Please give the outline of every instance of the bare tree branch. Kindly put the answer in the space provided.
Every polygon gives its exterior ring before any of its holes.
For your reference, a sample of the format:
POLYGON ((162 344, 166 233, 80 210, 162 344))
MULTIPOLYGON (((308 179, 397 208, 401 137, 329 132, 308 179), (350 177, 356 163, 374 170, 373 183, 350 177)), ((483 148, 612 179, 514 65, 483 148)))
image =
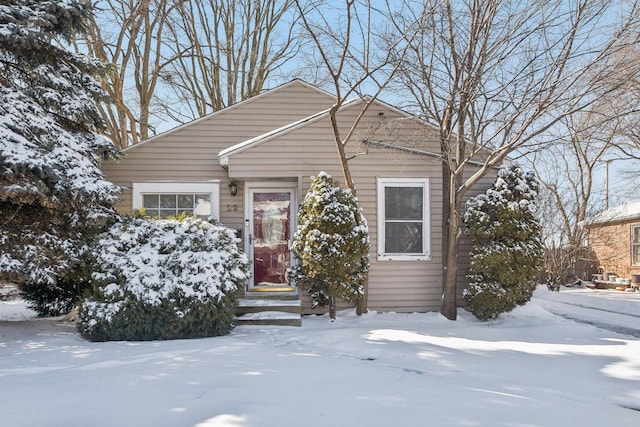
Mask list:
POLYGON ((193 104, 191 112, 184 116, 174 118, 182 121, 199 117, 259 94, 269 78, 297 54, 302 44, 302 39, 294 34, 299 19, 292 0, 197 0, 182 3, 171 18, 170 29, 172 36, 167 45, 177 59, 166 73, 166 79, 171 80, 171 87, 180 98, 193 104))
POLYGON ((407 6, 430 12, 421 23, 420 37, 415 39, 399 73, 399 81, 414 97, 412 106, 422 112, 424 118, 438 126, 444 171, 444 220, 443 305, 441 311, 447 318, 456 319, 457 260, 461 228, 462 199, 468 190, 513 153, 544 145, 544 140, 565 118, 590 108, 600 98, 613 93, 631 78, 637 77, 639 66, 615 54, 638 42, 640 12, 636 1, 624 1, 623 5, 591 0, 557 0, 546 2, 531 0, 515 3, 496 0, 428 1, 415 2, 407 0, 407 6), (470 162, 482 159, 482 166, 473 169, 468 177, 470 162), (601 79, 606 75, 615 75, 616 79, 601 79))
MULTIPOLYGON (((369 1, 345 0, 340 7, 336 8, 336 2, 317 0, 306 2, 295 0, 302 24, 322 62, 336 95, 336 101, 329 111, 330 123, 346 186, 355 194, 356 188, 349 166, 348 160, 354 157, 348 157, 345 148, 353 137, 357 128, 369 107, 389 83, 400 64, 392 61, 398 57, 398 51, 408 48, 411 32, 399 31, 400 25, 380 31, 373 31, 374 22, 387 22, 394 12, 389 2, 384 3, 384 7, 374 8, 369 1), (359 95, 361 107, 355 119, 346 124, 341 122, 339 111, 353 95, 359 95), (373 91, 373 95, 367 96, 362 95, 363 86, 373 91), (342 131, 344 127, 348 129, 343 137, 342 131), (384 46, 383 52, 379 55, 379 48, 384 46), (330 15, 334 21, 330 22, 330 15)), ((358 303, 358 314, 366 312, 368 280, 364 281, 365 294, 358 303)))

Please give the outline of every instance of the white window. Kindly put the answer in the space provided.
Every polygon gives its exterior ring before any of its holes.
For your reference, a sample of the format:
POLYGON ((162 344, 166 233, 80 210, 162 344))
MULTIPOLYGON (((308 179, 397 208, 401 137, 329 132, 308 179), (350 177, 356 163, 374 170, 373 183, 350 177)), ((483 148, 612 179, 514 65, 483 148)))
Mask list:
POLYGON ((429 182, 427 178, 379 178, 377 184, 378 230, 378 260, 430 260, 429 207, 429 194, 428 190, 429 182))
POLYGON ((636 225, 631 227, 631 253, 632 265, 636 266, 640 265, 640 225, 636 225))
POLYGON ((181 214, 197 215, 207 219, 210 215, 219 220, 219 181, 208 181, 206 182, 155 182, 133 183, 133 209, 139 209, 144 208, 147 214, 151 216, 163 218, 170 216, 177 216, 181 214))

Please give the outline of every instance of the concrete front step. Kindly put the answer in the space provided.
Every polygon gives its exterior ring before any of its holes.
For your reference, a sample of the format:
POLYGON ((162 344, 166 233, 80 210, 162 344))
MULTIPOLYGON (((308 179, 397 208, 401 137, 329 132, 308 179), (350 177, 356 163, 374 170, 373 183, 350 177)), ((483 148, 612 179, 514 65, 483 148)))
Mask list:
POLYGON ((275 311, 259 311, 261 312, 249 313, 237 316, 236 317, 237 325, 261 325, 284 326, 301 326, 301 315, 298 313, 275 311))
POLYGON ((244 297, 239 300, 236 312, 237 325, 247 324, 256 325, 272 325, 295 326, 301 326, 301 302, 296 294, 296 299, 285 299, 268 296, 261 293, 262 298, 251 298, 244 297))
POLYGON ((301 305, 300 300, 265 299, 248 299, 244 298, 239 300, 237 314, 241 314, 256 313, 266 311, 275 311, 301 314, 301 305))
POLYGON ((264 291, 258 292, 246 291, 241 299, 249 299, 253 300, 258 299, 264 299, 287 300, 299 300, 300 298, 298 292, 266 292, 264 291))

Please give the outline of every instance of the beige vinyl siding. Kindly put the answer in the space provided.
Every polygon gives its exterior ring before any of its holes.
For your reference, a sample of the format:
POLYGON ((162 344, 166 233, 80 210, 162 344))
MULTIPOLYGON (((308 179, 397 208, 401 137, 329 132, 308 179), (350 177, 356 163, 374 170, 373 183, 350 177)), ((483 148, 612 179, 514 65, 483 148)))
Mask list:
MULTIPOLYGON (((220 181, 220 220, 228 227, 244 230, 244 208, 245 181, 290 181, 299 183, 298 198, 299 204, 309 187, 309 177, 325 170, 344 186, 342 173, 328 115, 321 116, 295 129, 289 128, 258 141, 255 145, 228 152, 228 171, 219 164, 218 152, 326 110, 334 102, 331 97, 300 82, 292 82, 260 96, 175 129, 126 150, 123 159, 117 162, 106 162, 103 168, 108 178, 117 184, 128 187, 134 182, 163 181, 205 181, 215 179, 220 181), (230 177, 238 182, 238 195, 230 196, 228 190, 230 177)), ((437 158, 360 142, 366 139, 389 144, 411 145, 415 148, 427 152, 438 153, 439 145, 435 130, 382 103, 376 103, 371 106, 347 148, 349 155, 355 156, 349 164, 357 189, 357 195, 369 225, 371 242, 371 268, 369 276, 369 306, 372 310, 406 312, 438 310, 441 302, 442 189, 441 165, 437 158), (378 261, 377 256, 377 178, 429 178, 430 261, 378 261), (398 119, 401 125, 395 128, 386 126, 398 119)), ((340 122, 344 136, 360 110, 359 104, 341 112, 340 122)), ((125 191, 118 207, 121 213, 130 212, 132 204, 130 191, 125 191)), ((309 297, 303 296, 304 312, 311 313, 309 297)))
POLYGON ((371 237, 371 267, 369 285, 369 306, 377 310, 405 312, 438 310, 441 299, 441 245, 442 237, 440 225, 441 221, 441 199, 442 189, 440 168, 428 157, 413 155, 401 155, 390 161, 395 156, 393 150, 385 149, 354 159, 351 166, 357 185, 359 200, 367 218, 371 237), (432 259, 425 261, 378 261, 377 197, 377 178, 399 178, 397 177, 418 178, 425 177, 429 179, 428 195, 429 199, 429 251, 432 259))
MULTIPOLYGON (((350 160, 350 167, 357 189, 357 195, 369 226, 371 239, 371 268, 369 276, 369 307, 374 310, 406 312, 438 310, 441 299, 441 260, 440 251, 442 236, 440 228, 441 218, 441 196, 442 192, 440 163, 432 157, 415 155, 388 149, 368 147, 369 153, 350 160), (429 178, 430 218, 430 251, 432 258, 428 261, 377 261, 377 181, 378 177, 400 177, 429 178)), ((230 176, 240 179, 270 179, 292 177, 299 177, 303 184, 301 195, 305 194, 309 186, 309 177, 323 170, 329 173, 338 181, 343 181, 339 160, 328 116, 316 122, 281 135, 250 148, 230 155, 229 164, 230 176)), ((361 129, 375 128, 380 122, 379 112, 383 111, 387 121, 399 116, 395 111, 382 105, 376 105, 369 110, 366 119, 361 122, 361 129)), ((349 148, 352 153, 363 152, 368 148, 359 142, 368 132, 357 133, 349 148)), ((357 106, 341 114, 341 123, 351 124, 359 110, 357 106)), ((436 139, 421 142, 423 150, 438 150, 438 144, 436 139)), ((404 124, 403 132, 409 136, 416 133, 416 129, 404 124)), ((305 296, 305 312, 312 312, 305 296)))
POLYGON ((256 97, 164 133, 125 150, 122 159, 116 162, 110 161, 104 163, 102 168, 109 180, 126 188, 117 207, 122 214, 132 210, 131 182, 160 181, 204 181, 214 179, 220 180, 220 208, 221 222, 230 227, 239 228, 243 226, 243 188, 240 182, 238 196, 230 196, 228 190, 229 179, 226 172, 219 164, 218 153, 225 148, 326 109, 334 102, 331 96, 299 81, 294 81, 256 97))

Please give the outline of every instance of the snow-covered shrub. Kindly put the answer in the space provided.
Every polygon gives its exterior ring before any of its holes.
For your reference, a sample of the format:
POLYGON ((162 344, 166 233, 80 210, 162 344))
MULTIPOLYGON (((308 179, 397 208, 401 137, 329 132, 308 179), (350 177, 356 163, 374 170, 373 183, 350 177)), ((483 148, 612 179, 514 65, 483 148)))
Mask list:
POLYGON ((330 175, 323 172, 315 177, 311 177, 311 185, 298 212, 298 227, 293 239, 292 249, 299 262, 290 271, 290 276, 294 282, 310 293, 313 306, 329 306, 331 317, 335 318, 335 297, 350 302, 363 295, 363 285, 369 266, 368 254, 369 248, 369 239, 367 223, 358 204, 357 199, 350 190, 336 187, 330 175))
POLYGON ((470 272, 468 276, 470 283, 464 293, 465 301, 472 312, 481 320, 495 319, 499 314, 513 310, 516 306, 525 304, 530 300, 538 280, 543 261, 543 249, 540 238, 540 226, 535 216, 535 201, 539 186, 533 174, 523 172, 519 165, 500 169, 492 189, 468 201, 464 221, 473 243, 470 258, 470 272))
POLYGON ((148 218, 129 217, 114 225, 97 240, 98 244, 93 252, 94 284, 91 294, 84 299, 80 307, 80 333, 88 339, 96 341, 117 340, 145 340, 190 338, 222 335, 228 333, 233 326, 237 300, 236 291, 247 279, 248 263, 246 256, 239 252, 234 232, 228 228, 195 218, 156 220, 148 218))

